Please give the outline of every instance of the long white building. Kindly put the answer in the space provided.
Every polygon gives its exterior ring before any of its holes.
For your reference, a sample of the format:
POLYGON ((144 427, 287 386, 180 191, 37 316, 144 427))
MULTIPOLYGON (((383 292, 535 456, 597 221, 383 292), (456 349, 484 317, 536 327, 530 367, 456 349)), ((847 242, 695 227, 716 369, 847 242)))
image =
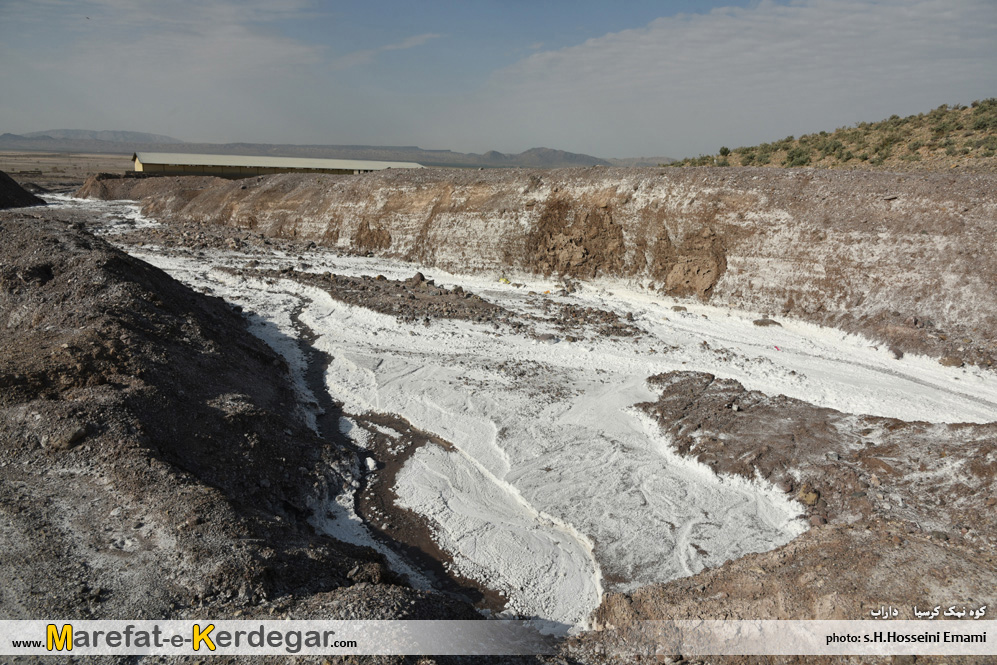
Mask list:
POLYGON ((169 175, 207 175, 234 178, 289 172, 355 174, 388 169, 399 169, 424 168, 420 164, 412 162, 399 162, 254 156, 143 152, 135 152, 132 157, 135 172, 169 175))

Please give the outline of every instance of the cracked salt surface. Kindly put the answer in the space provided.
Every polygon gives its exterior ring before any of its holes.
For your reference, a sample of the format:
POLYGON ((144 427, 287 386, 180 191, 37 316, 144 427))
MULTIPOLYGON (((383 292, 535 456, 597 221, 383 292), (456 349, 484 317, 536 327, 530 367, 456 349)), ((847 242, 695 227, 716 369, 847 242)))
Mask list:
MULTIPOLYGON (((196 259, 131 251, 193 286, 207 287, 294 338, 291 311, 318 336, 314 344, 331 357, 325 386, 347 412, 375 411, 396 414, 454 444, 453 452, 429 445, 416 451, 396 479, 400 504, 428 517, 457 570, 506 593, 513 613, 542 618, 562 628, 584 625, 605 590, 623 590, 691 574, 729 559, 779 546, 805 531, 798 506, 766 483, 716 475, 702 464, 676 456, 663 435, 631 406, 655 397, 644 382, 649 375, 674 370, 707 371, 769 394, 784 394, 841 411, 937 422, 988 422, 997 419, 997 379, 974 368, 944 368, 931 359, 906 356, 900 361, 861 338, 799 322, 783 321, 783 328, 753 326, 754 314, 686 303, 687 312, 672 312, 672 301, 605 282, 555 300, 631 314, 647 335, 643 340, 605 338, 549 345, 483 324, 439 319, 430 327, 402 325, 393 317, 335 301, 322 291, 286 280, 249 280, 211 269, 215 265, 241 266, 248 257, 232 252, 208 252, 196 259), (528 370, 522 377, 509 376, 502 367, 510 362, 528 370)), ((422 268, 440 283, 457 284, 513 311, 538 312, 539 296, 527 294, 557 288, 552 282, 532 281, 523 290, 497 284, 497 276, 457 276, 422 268)), ((418 268, 410 264, 310 252, 311 271, 407 278, 418 268)), ((277 254, 270 260, 254 256, 265 267, 284 266, 295 257, 277 254)), ((352 524, 345 535, 362 540, 364 535, 352 524)))

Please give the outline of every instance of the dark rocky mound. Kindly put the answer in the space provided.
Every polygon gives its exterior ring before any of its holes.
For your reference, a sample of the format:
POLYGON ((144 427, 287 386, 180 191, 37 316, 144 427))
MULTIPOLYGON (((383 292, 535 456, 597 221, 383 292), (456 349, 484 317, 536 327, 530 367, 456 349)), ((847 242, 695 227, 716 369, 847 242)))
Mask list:
POLYGON ((0 209, 45 205, 45 201, 30 193, 23 188, 5 173, 0 170, 0 209))
POLYGON ((150 265, 129 256, 74 225, 12 213, 0 215, 0 411, 0 578, 0 614, 5 618, 180 618, 194 615, 353 618, 478 618, 470 605, 436 593, 415 591, 391 574, 378 553, 317 534, 308 521, 326 517, 321 501, 339 493, 355 474, 355 458, 343 442, 320 438, 295 416, 297 400, 284 361, 247 330, 244 319, 222 300, 196 293, 150 265))

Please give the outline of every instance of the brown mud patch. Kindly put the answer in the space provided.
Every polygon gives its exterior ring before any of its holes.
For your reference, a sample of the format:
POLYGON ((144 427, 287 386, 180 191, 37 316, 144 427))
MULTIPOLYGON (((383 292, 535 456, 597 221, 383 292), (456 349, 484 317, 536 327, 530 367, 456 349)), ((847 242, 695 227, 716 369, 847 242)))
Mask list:
MULTIPOLYGON (((538 312, 532 319, 552 325, 569 342, 604 337, 631 338, 641 338, 646 332, 634 323, 633 314, 621 315, 616 312, 590 306, 583 306, 555 301, 548 297, 542 296, 541 304, 538 312)), ((567 295, 567 291, 562 289, 561 294, 567 295)))
POLYGON ((518 260, 532 272, 546 276, 554 274, 573 277, 594 278, 598 276, 619 274, 623 266, 625 245, 622 227, 613 220, 612 212, 607 204, 586 210, 564 199, 554 198, 547 202, 536 223, 525 236, 524 255, 518 260))
POLYGON ((739 382, 699 372, 671 372, 649 378, 648 384, 660 394, 657 400, 636 405, 657 422, 679 454, 695 458, 720 474, 736 474, 748 479, 764 478, 803 503, 813 524, 878 519, 901 521, 924 533, 936 531, 992 553, 997 551, 997 513, 979 509, 988 501, 997 504, 997 424, 935 424, 842 413, 781 395, 772 396, 744 389, 739 382))
POLYGON ((668 295, 680 297, 687 296, 697 296, 702 299, 707 299, 727 268, 726 255, 722 238, 711 228, 707 227, 698 232, 690 235, 677 245, 668 236, 666 232, 662 232, 654 245, 650 265, 650 273, 654 280, 661 284, 661 291, 668 295))
MULTIPOLYGON (((524 334, 548 343, 571 342, 600 337, 641 337, 645 333, 634 322, 632 315, 622 316, 615 312, 594 307, 586 307, 554 301, 547 293, 526 292, 532 300, 533 310, 528 313, 514 312, 490 302, 458 285, 449 289, 418 273, 406 280, 391 280, 380 275, 355 277, 326 273, 308 272, 309 264, 301 263, 298 269, 290 266, 277 270, 258 269, 252 259, 244 269, 218 269, 242 277, 268 280, 289 279, 298 283, 319 288, 338 301, 396 317, 400 324, 420 323, 427 326, 440 319, 462 320, 486 324, 524 334), (551 326, 559 335, 536 332, 537 325, 551 326)), ((569 291, 562 289, 561 293, 567 295, 569 291)))
POLYGON ((370 223, 367 221, 358 226, 352 240, 353 247, 361 252, 373 252, 388 249, 391 245, 391 236, 389 232, 382 228, 378 227, 371 228, 370 223))
MULTIPOLYGON (((988 558, 959 545, 911 532, 902 525, 881 520, 844 525, 838 524, 815 528, 782 548, 766 553, 750 555, 696 575, 662 585, 647 586, 630 594, 609 594, 595 614, 597 629, 569 642, 566 651, 584 661, 610 663, 654 662, 656 644, 643 621, 701 619, 741 619, 852 620, 873 618, 870 613, 884 607, 897 609, 899 620, 915 620, 914 607, 921 611, 940 606, 976 609, 986 604, 991 609, 997 575, 988 558)), ((855 662, 912 663, 915 659, 886 656, 878 659, 825 656, 792 657, 698 656, 692 662, 732 665, 792 663, 816 663, 826 665, 855 662)), ((916 656, 916 663, 944 663, 981 664, 991 662, 990 657, 948 657, 916 656)), ((688 662, 674 657, 672 662, 688 662)))
POLYGON ((380 313, 397 316, 401 323, 421 322, 428 326, 436 319, 455 319, 485 323, 510 322, 511 313, 458 286, 449 289, 418 273, 407 280, 390 280, 380 275, 373 277, 366 276, 352 277, 327 272, 322 274, 301 271, 290 266, 279 270, 260 270, 248 268, 228 272, 245 277, 254 277, 262 279, 290 279, 298 283, 319 288, 337 300, 352 305, 364 307, 380 313))

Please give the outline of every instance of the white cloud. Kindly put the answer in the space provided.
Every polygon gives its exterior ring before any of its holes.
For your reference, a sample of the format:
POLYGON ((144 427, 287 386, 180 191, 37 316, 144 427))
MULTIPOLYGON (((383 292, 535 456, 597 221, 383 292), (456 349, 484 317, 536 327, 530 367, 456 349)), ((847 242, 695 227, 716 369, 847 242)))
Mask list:
POLYGON ((443 36, 435 33, 427 33, 410 37, 398 43, 390 44, 373 49, 366 49, 352 52, 333 60, 330 64, 333 69, 346 69, 371 62, 381 53, 392 51, 409 49, 423 45, 433 39, 443 36))
POLYGON ((1 36, 9 52, 18 53, 21 67, 0 73, 0 81, 8 91, 23 91, 20 109, 11 119, 25 116, 24 101, 30 105, 28 121, 38 130, 54 124, 103 128, 127 126, 194 139, 225 136, 233 125, 265 126, 272 123, 274 106, 294 98, 293 89, 308 89, 313 69, 326 60, 325 46, 300 42, 276 30, 275 22, 288 17, 300 17, 310 4, 301 0, 266 0, 207 2, 188 0, 157 2, 149 0, 91 0, 87 2, 67 2, 60 0, 13 1, 7 8, 9 21, 1 36), (21 44, 16 50, 9 44, 18 38, 13 26, 19 25, 36 36, 37 45, 21 44))
POLYGON ((92 36, 81 38, 76 47, 84 66, 109 66, 120 75, 131 75, 137 79, 163 76, 166 72, 171 80, 208 88, 234 76, 256 76, 274 71, 321 63, 324 53, 323 47, 300 42, 268 28, 267 23, 295 13, 304 5, 296 0, 277 2, 130 2, 126 0, 95 0, 104 12, 93 20, 109 22, 106 32, 115 34, 114 42, 109 44, 104 30, 97 26, 92 36))
POLYGON ((810 0, 781 5, 765 1, 752 8, 723 8, 704 15, 684 15, 656 20, 643 28, 609 34, 569 48, 534 54, 493 76, 478 96, 455 117, 447 130, 458 131, 466 141, 476 135, 517 137, 520 144, 505 149, 518 149, 543 144, 602 155, 665 154, 680 156, 716 150, 721 144, 739 145, 899 114, 922 112, 942 103, 967 102, 997 93, 997 4, 989 0, 810 0), (483 118, 485 123, 469 122, 460 118, 483 118))

